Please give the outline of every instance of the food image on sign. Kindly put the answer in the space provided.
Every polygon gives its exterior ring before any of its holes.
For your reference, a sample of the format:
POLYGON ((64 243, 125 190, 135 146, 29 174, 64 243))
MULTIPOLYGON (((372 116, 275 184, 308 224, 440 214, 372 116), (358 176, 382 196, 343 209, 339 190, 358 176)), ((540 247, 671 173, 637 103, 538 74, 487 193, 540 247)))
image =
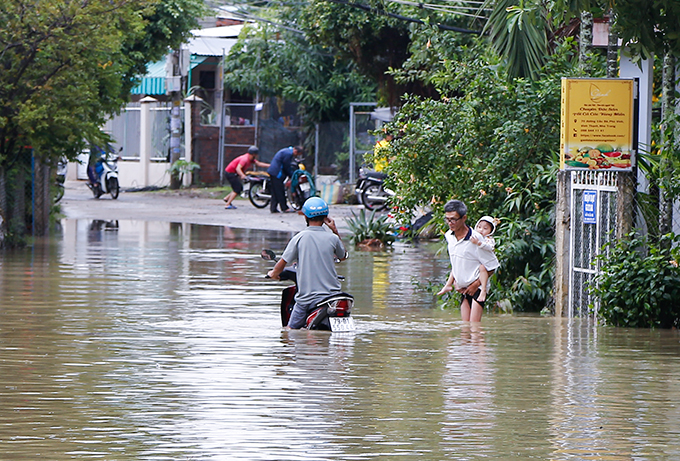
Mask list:
POLYGON ((576 168, 599 169, 620 168, 631 168, 631 154, 629 150, 624 150, 620 147, 616 148, 610 144, 603 143, 594 147, 586 145, 581 147, 571 146, 571 152, 565 152, 564 157, 566 166, 576 168))
POLYGON ((634 98, 636 89, 634 79, 596 79, 562 78, 560 142, 560 168, 567 169, 609 170, 628 170, 632 168, 634 150, 633 123, 635 116, 634 98))

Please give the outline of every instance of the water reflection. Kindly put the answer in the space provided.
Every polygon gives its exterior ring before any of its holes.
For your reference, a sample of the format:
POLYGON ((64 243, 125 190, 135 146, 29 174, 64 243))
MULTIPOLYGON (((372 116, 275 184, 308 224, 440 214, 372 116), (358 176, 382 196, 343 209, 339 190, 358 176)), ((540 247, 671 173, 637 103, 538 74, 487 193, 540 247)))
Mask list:
POLYGON ((291 235, 284 233, 148 222, 64 221, 61 234, 25 250, 3 253, 0 266, 0 459, 32 460, 49 453, 48 459, 298 460, 405 459, 678 459, 680 346, 677 331, 645 331, 598 328, 585 322, 548 319, 531 316, 485 316, 480 326, 460 322, 458 313, 435 310, 432 297, 414 289, 413 280, 447 275, 446 259, 435 256, 438 245, 398 246, 391 252, 354 252, 338 269, 347 279, 344 288, 355 295, 358 332, 354 334, 281 330, 278 309, 281 284, 262 278, 271 265, 258 257, 263 247, 280 253, 291 235))
POLYGON ((446 372, 442 381, 442 387, 445 393, 444 407, 446 411, 446 423, 442 430, 448 448, 453 454, 462 447, 476 447, 476 452, 480 454, 487 452, 493 455, 490 444, 492 440, 491 433, 495 423, 494 400, 495 381, 492 350, 486 346, 483 327, 478 324, 463 324, 460 328, 458 336, 453 338, 447 348, 446 372))

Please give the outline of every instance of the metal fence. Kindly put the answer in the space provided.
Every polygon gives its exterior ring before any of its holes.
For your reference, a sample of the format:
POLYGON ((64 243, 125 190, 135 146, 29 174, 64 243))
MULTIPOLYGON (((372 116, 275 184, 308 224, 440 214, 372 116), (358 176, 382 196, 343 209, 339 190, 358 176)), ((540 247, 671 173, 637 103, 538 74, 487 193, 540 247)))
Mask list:
POLYGON ((588 287, 593 280, 598 271, 596 259, 608 247, 604 245, 614 240, 616 233, 616 221, 617 183, 618 175, 613 172, 575 171, 571 173, 571 185, 572 221, 570 246, 572 250, 570 254, 571 258, 570 300, 571 312, 576 316, 584 316, 591 313, 589 307, 597 301, 589 292, 588 287))
MULTIPOLYGON (((606 171, 570 171, 570 200, 571 204, 569 274, 569 316, 586 317, 596 315, 599 307, 597 300, 590 292, 590 287, 602 267, 602 262, 596 258, 601 255, 607 256, 609 250, 608 243, 614 243, 622 237, 621 230, 626 228, 626 224, 621 222, 623 214, 629 214, 631 218, 629 228, 643 234, 659 234, 658 192, 652 188, 651 192, 645 189, 646 181, 641 176, 640 181, 630 174, 622 174, 610 170, 606 171), (622 197, 623 191, 637 191, 629 201, 622 197), (622 210, 621 206, 629 209, 622 210)), ((680 203, 676 202, 673 207, 671 230, 680 235, 680 203)))

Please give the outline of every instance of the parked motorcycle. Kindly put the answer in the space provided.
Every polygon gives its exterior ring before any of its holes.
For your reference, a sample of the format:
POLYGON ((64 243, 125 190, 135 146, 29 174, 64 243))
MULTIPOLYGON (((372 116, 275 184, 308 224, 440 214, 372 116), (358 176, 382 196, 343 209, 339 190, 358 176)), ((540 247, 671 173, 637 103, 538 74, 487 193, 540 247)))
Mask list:
MULTIPOLYGON (((347 293, 342 292, 325 297, 308 311, 304 329, 313 330, 327 330, 335 332, 350 332, 356 329, 353 317, 350 317, 354 302, 353 296, 347 293)), ((280 280, 288 280, 296 283, 284 289, 282 293, 280 308, 282 326, 287 326, 295 303, 294 299, 297 289, 295 267, 284 269, 279 276, 280 280)), ((277 261, 276 255, 273 251, 266 249, 260 254, 263 259, 271 261, 277 261)), ((340 280, 345 279, 340 276, 340 280)))
POLYGON ((118 198, 120 189, 118 179, 118 168, 117 163, 120 157, 118 156, 112 157, 109 152, 105 152, 97 161, 95 165, 95 170, 98 175, 98 179, 96 182, 88 181, 87 185, 93 193, 94 197, 98 199, 101 195, 109 193, 114 200, 118 198))
POLYGON ((366 167, 361 167, 359 171, 359 177, 356 184, 355 191, 358 201, 364 205, 369 210, 381 211, 387 207, 387 200, 396 194, 391 190, 384 187, 384 180, 388 175, 371 170, 366 167))
MULTIPOLYGON (((309 198, 316 195, 316 187, 312 175, 305 170, 304 165, 300 163, 290 179, 285 184, 286 198, 291 208, 295 210, 300 210, 305 201, 309 198)), ((271 199, 270 176, 265 172, 256 172, 250 171, 246 173, 246 180, 243 188, 248 188, 248 196, 252 204, 257 208, 264 208, 269 205, 271 199)))

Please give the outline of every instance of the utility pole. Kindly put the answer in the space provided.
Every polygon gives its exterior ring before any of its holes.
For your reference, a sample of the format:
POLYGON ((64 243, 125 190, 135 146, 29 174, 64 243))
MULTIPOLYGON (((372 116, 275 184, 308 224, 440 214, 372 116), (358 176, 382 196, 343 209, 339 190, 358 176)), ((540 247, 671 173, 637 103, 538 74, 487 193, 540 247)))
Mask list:
MULTIPOLYGON (((170 83, 167 89, 171 96, 172 106, 171 104, 170 127, 170 156, 169 160, 171 166, 180 159, 181 149, 181 136, 182 128, 181 119, 182 89, 182 76, 185 71, 184 60, 181 58, 182 50, 174 50, 171 55, 172 57, 172 78, 168 79, 170 83)), ((170 189, 179 189, 181 185, 180 174, 172 174, 170 181, 170 189)))

